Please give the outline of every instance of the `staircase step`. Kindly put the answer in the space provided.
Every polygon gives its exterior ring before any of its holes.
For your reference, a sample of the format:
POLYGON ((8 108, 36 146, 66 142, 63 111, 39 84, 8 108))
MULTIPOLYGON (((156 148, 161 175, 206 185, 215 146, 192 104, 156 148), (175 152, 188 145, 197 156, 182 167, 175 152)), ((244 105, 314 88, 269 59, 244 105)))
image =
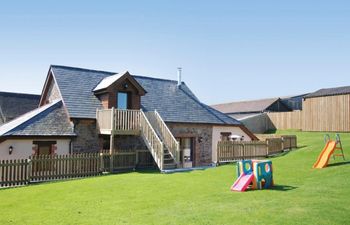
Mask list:
POLYGON ((169 153, 164 153, 163 156, 164 154, 164 158, 170 158, 168 157, 172 158, 172 155, 169 153))
POLYGON ((176 163, 164 163, 163 168, 164 169, 175 169, 177 167, 176 163))
POLYGON ((174 163, 174 159, 172 158, 164 158, 164 163, 170 164, 168 163, 174 163))

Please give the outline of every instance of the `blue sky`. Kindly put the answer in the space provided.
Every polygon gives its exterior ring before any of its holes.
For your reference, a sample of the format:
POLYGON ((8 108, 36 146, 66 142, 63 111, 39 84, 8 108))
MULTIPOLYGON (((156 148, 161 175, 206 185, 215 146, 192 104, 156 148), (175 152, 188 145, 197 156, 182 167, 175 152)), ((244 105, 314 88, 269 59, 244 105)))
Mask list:
POLYGON ((350 1, 297 1, 193 1, 171 0, 153 1, 61 1, 10 1, 0 3, 0 91, 40 93, 50 64, 57 64, 118 72, 128 70, 133 74, 144 75, 176 80, 176 67, 183 66, 183 79, 203 102, 210 104, 233 101, 298 94, 315 91, 320 88, 350 85, 350 1))

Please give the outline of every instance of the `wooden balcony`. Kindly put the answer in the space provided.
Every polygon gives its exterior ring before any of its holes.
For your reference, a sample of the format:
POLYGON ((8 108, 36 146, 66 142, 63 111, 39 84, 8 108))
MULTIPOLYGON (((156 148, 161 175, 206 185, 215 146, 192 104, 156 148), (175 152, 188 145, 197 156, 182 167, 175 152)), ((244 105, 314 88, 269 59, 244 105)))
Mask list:
POLYGON ((113 109, 107 109, 97 110, 96 114, 97 126, 100 134, 104 134, 109 135, 113 134, 116 135, 140 135, 141 129, 141 110, 122 110, 111 108, 113 109))
POLYGON ((112 109, 97 110, 96 114, 97 126, 100 134, 111 135, 110 153, 113 154, 114 135, 140 135, 143 139, 148 149, 151 153, 160 170, 174 166, 175 169, 179 164, 180 153, 179 150, 179 144, 161 117, 156 111, 147 113, 147 115, 141 110, 120 110, 112 108, 112 109), (167 156, 166 160, 167 164, 164 163, 165 154, 167 156))

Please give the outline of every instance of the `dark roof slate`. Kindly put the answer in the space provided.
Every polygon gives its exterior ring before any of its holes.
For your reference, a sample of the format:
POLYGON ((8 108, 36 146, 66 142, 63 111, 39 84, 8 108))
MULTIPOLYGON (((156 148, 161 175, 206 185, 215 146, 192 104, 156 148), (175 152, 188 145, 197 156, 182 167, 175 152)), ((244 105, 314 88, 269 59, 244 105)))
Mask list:
POLYGON ((61 93, 63 100, 71 118, 96 118, 96 108, 102 108, 101 103, 98 98, 94 95, 92 90, 99 84, 102 79, 115 73, 100 71, 90 70, 70 67, 60 66, 51 66, 51 69, 54 75, 61 93))
MULTIPOLYGON (((150 111, 157 110, 164 120, 168 122, 200 123, 219 124, 233 124, 237 125, 242 123, 222 113, 215 110, 199 101, 196 96, 192 93, 184 82, 179 88, 176 81, 140 76, 133 76, 148 93, 140 98, 143 111, 150 111)), ((60 90, 64 102, 68 110, 70 117, 75 118, 86 118, 95 119, 96 115, 96 108, 102 108, 101 103, 92 91, 103 78, 117 73, 61 66, 52 65, 51 68, 60 90)))
POLYGON ((325 96, 332 96, 337 95, 350 94, 350 86, 345 86, 341 87, 329 88, 320 89, 316 91, 305 96, 304 98, 322 97, 325 96))
POLYGON ((2 122, 7 122, 17 117, 38 107, 40 98, 40 95, 26 94, 20 93, 0 92, 0 125, 2 120, 2 122))
POLYGON ((39 113, 25 122, 20 124, 6 133, 1 136, 77 136, 73 131, 73 127, 70 123, 61 100, 55 104, 47 109, 39 113))
POLYGON ((168 122, 202 123, 219 124, 240 124, 239 122, 224 114, 215 110, 199 101, 189 89, 184 82, 178 88, 177 81, 166 80, 139 76, 135 76, 136 80, 147 90, 147 94, 141 98, 142 107, 144 111, 150 111, 157 110, 164 120, 168 122))

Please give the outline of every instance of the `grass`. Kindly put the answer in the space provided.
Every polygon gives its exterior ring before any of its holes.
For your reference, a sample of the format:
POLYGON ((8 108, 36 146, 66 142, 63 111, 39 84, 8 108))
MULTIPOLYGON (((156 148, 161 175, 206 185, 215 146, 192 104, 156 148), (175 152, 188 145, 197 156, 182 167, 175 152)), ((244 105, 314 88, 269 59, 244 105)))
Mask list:
MULTIPOLYGON (((318 170, 310 169, 323 147, 323 134, 289 131, 279 133, 288 134, 293 133, 297 134, 300 148, 283 156, 272 158, 274 169, 275 188, 271 190, 251 191, 240 193, 230 192, 229 188, 236 178, 236 171, 235 164, 231 164, 212 169, 167 175, 154 172, 137 172, 75 180, 46 183, 17 188, 0 190, 0 224, 155 224, 329 224, 350 224, 350 162, 345 163, 339 159, 335 161, 331 160, 332 165, 324 169, 318 170)), ((350 157, 350 134, 341 134, 346 157, 350 157)))

